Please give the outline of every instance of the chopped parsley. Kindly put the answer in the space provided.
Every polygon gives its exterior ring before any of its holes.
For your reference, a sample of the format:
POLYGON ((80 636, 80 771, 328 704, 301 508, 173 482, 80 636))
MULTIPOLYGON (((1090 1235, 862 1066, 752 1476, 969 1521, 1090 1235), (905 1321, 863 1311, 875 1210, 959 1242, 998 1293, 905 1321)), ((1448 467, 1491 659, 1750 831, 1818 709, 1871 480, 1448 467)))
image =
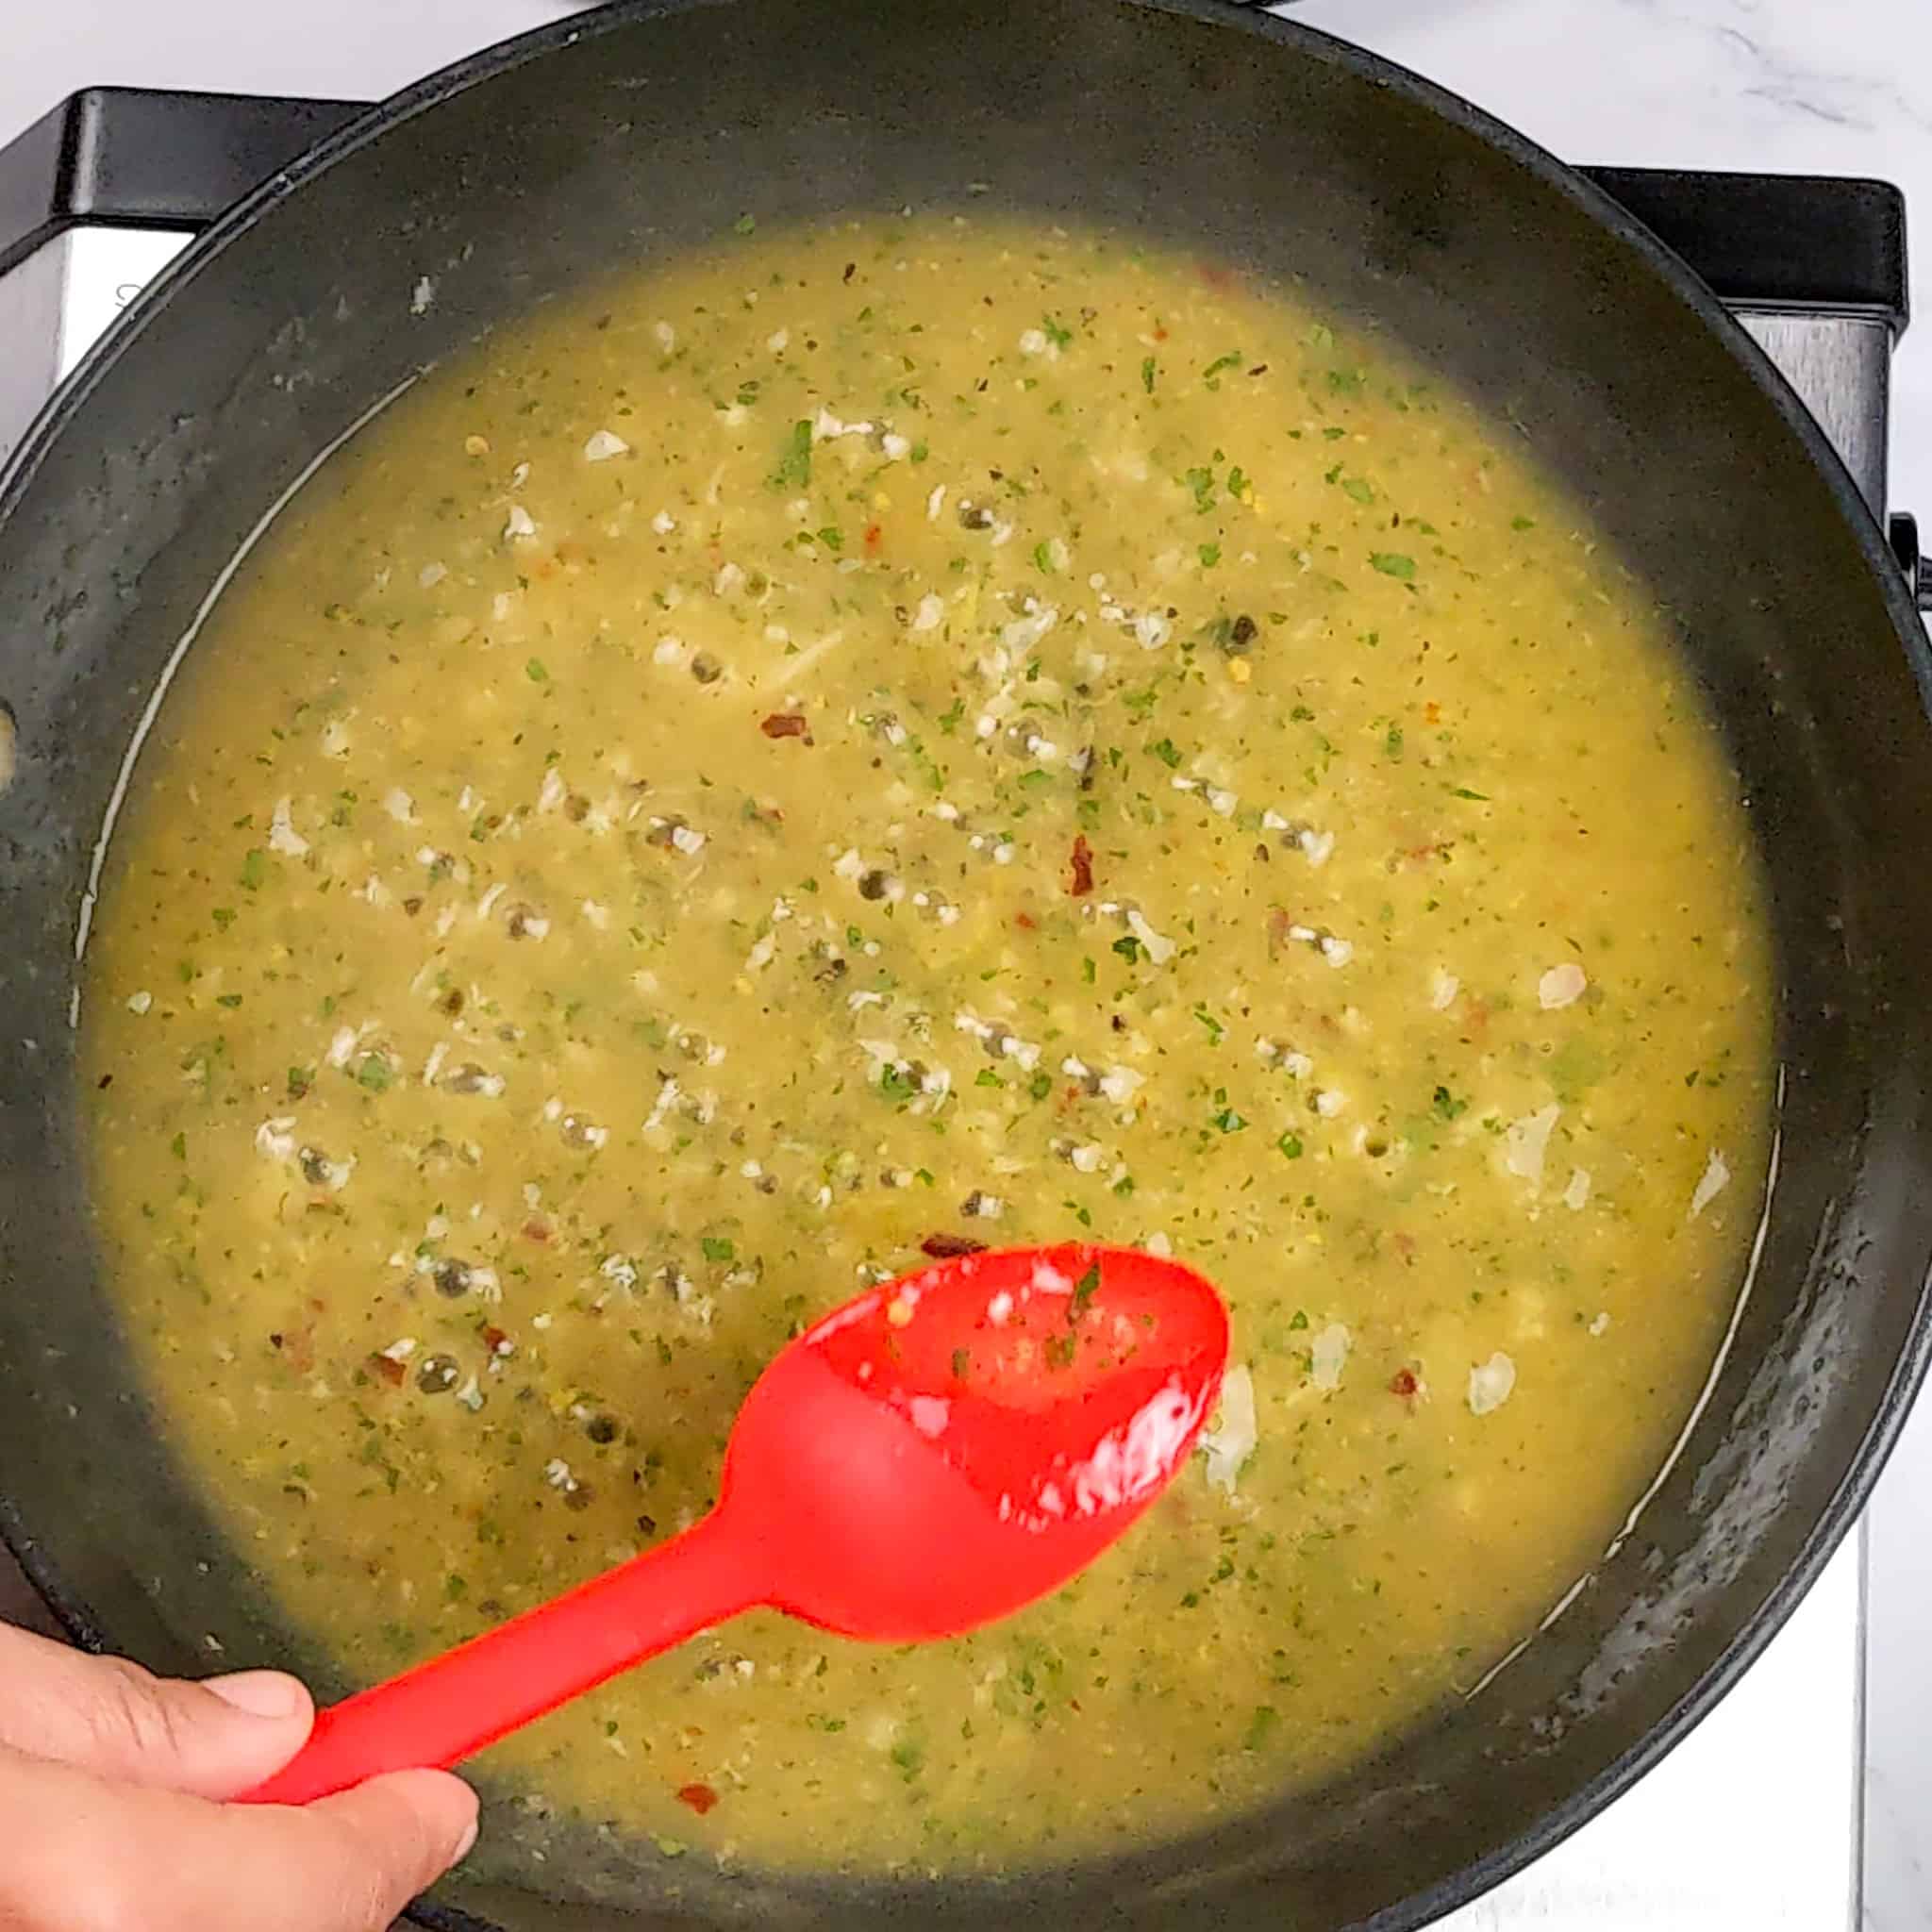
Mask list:
POLYGON ((803 488, 810 484, 812 470, 812 428, 809 420, 796 420, 780 452, 778 463, 770 480, 774 489, 803 488))
POLYGON ((1070 1302, 1069 1310, 1069 1323, 1076 1322, 1086 1311, 1101 1283, 1101 1271, 1098 1262, 1091 1262, 1075 1283, 1070 1302))

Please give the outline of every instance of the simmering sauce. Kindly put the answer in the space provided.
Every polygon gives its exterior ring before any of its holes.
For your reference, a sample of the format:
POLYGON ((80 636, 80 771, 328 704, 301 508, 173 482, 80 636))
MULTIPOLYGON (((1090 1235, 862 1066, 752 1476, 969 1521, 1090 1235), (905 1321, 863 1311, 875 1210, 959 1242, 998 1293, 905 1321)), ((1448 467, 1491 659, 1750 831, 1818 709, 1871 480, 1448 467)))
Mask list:
POLYGON ((1266 290, 1116 238, 933 216, 725 236, 712 252, 545 310, 432 375, 325 471, 220 604, 145 753, 92 957, 86 1023, 101 1229, 129 1327, 181 1444, 258 1573, 353 1675, 374 1679, 663 1540, 708 1506, 733 1411, 768 1356, 823 1309, 939 1252, 1083 1236, 1172 1251, 1215 1279, 1233 1306, 1234 1366, 1205 1448, 1145 1523, 1063 1594, 966 1640, 916 1649, 868 1648, 761 1614, 696 1640, 497 1749, 514 1786, 684 1853, 778 1863, 1005 1867, 1178 1831, 1335 1770, 1475 1684, 1603 1551, 1682 1426, 1739 1291, 1767 1158, 1769 940, 1738 785, 1655 608, 1507 430, 1293 290, 1266 290))

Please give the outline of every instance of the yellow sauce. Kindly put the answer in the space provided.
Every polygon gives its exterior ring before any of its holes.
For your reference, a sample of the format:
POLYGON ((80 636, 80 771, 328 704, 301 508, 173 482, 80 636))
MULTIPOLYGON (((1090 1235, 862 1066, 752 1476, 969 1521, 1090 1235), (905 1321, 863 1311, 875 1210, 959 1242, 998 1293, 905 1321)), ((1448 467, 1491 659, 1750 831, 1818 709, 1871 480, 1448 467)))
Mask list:
POLYGON ((763 1361, 806 1321, 950 1236, 998 1244, 1081 1236, 1161 1246, 1208 1272, 1233 1305, 1236 1368, 1207 1449, 1124 1543, 1060 1596, 972 1638, 911 1651, 866 1647, 759 1614, 695 1641, 498 1749, 502 1771, 551 1800, 681 1848, 769 1863, 1003 1867, 1181 1830, 1339 1767, 1474 1684, 1602 1551, 1681 1426, 1737 1293, 1762 1187, 1769 1099, 1769 943, 1736 782, 1654 610, 1506 433, 1292 292, 1257 290, 1111 239, 931 218, 725 238, 712 254, 541 315, 431 376, 325 472, 220 606, 144 757, 91 970, 86 1029, 101 1221, 130 1326, 165 1410, 259 1575, 354 1674, 373 1679, 661 1541, 707 1506, 732 1413, 763 1361))

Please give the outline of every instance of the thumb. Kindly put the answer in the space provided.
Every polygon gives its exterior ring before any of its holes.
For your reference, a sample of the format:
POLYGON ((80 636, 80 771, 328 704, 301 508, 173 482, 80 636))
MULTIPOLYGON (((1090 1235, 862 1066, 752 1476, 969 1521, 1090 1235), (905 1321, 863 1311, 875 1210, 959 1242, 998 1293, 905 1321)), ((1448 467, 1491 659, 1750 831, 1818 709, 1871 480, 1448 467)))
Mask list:
POLYGON ((0 1626, 0 1679, 8 1692, 0 1704, 0 1746, 69 1765, 113 1781, 158 1787, 216 1799, 237 1797, 283 1766, 302 1745, 313 1723, 313 1705, 306 1689, 295 1678, 273 1672, 253 1672, 194 1683, 161 1679, 125 1659, 92 1657, 15 1629, 0 1626))

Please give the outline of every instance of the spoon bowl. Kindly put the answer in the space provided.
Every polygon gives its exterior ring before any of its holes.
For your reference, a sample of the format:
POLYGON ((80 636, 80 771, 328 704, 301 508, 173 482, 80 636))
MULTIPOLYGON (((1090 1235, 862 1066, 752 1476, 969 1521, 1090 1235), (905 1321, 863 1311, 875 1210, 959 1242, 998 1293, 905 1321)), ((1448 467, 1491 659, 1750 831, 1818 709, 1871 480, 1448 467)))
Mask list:
POLYGON ((843 1636, 897 1642, 953 1637, 1018 1609, 1064 1584, 1120 1537, 1149 1507, 1186 1459, 1218 1395, 1229 1343, 1225 1308, 1210 1283, 1180 1264, 1136 1250, 1079 1243, 955 1255, 860 1295, 824 1317, 774 1357, 745 1398, 727 1448, 716 1507, 683 1535, 460 1646, 319 1713, 309 1740, 288 1767, 248 1796, 253 1802, 305 1803, 389 1770, 452 1765, 621 1671, 745 1609, 768 1605, 843 1636))
POLYGON ((1054 1249, 992 1251, 942 1261, 861 1296, 826 1317, 772 1363, 744 1404, 725 1461, 718 1513, 747 1514, 746 1536, 765 1568, 769 1602, 812 1624, 850 1636, 897 1641, 954 1636, 1013 1611, 1063 1584, 1116 1540, 1154 1501, 1191 1448, 1217 1394, 1227 1350, 1227 1320, 1218 1294, 1191 1271, 1141 1252, 1071 1244, 1054 1249))

